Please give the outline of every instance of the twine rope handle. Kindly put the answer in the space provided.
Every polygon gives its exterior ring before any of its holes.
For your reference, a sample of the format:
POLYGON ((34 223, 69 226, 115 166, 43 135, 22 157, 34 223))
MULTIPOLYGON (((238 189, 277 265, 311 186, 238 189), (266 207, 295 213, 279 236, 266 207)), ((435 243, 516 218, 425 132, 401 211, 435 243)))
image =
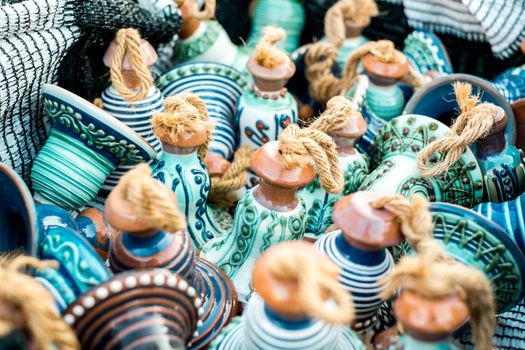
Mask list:
POLYGON ((122 97, 126 100, 134 102, 145 99, 153 85, 153 78, 150 70, 141 54, 141 38, 139 33, 136 29, 130 28, 125 28, 118 31, 115 38, 115 43, 117 47, 113 60, 110 67, 110 73, 112 84, 122 97), (122 65, 124 57, 127 53, 130 60, 131 67, 137 76, 139 81, 139 87, 137 91, 132 90, 126 85, 122 71, 122 65))
POLYGON ((206 157, 214 126, 214 123, 210 120, 206 104, 201 98, 194 94, 189 92, 184 92, 173 96, 167 97, 164 102, 164 111, 155 114, 152 119, 153 130, 160 139, 169 143, 175 143, 178 138, 182 135, 202 132, 206 132, 207 136, 206 142, 197 148, 198 154, 203 161, 206 157))
POLYGON ((122 197, 132 205, 139 220, 156 228, 159 228, 170 233, 176 233, 186 228, 185 218, 180 212, 177 205, 177 199, 175 195, 172 191, 165 191, 161 188, 165 185, 152 177, 152 173, 150 168, 147 164, 143 163, 129 171, 120 179, 119 184, 122 189, 122 197))
POLYGON ((353 103, 344 96, 335 96, 328 101, 326 110, 322 113, 320 117, 314 120, 307 128, 318 130, 327 133, 333 132, 341 129, 346 126, 353 111, 353 103))
POLYGON ((342 46, 346 37, 345 19, 350 18, 358 22, 364 21, 369 18, 378 15, 379 13, 377 5, 374 0, 340 0, 330 7, 325 16, 324 23, 325 33, 329 42, 334 44, 338 48, 342 46))
MULTIPOLYGON (((43 261, 27 256, 18 256, 1 259, 0 267, 0 278, 2 282, 0 286, 0 299, 7 303, 12 305, 15 309, 20 310, 21 315, 29 330, 36 349, 49 349, 56 348, 60 350, 79 350, 80 346, 77 337, 69 326, 64 322, 56 311, 54 300, 48 291, 31 277, 19 272, 26 267, 31 267, 36 269, 57 268, 59 263, 55 261, 43 261)), ((0 327, 2 335, 13 330, 14 324, 8 319, 0 319, 0 327)))
POLYGON ((382 295, 385 299, 389 298, 400 288, 410 290, 429 298, 435 298, 446 297, 455 291, 465 301, 470 314, 473 337, 476 350, 493 350, 493 338, 494 333, 496 308, 490 282, 482 271, 469 267, 451 259, 443 261, 439 252, 427 252, 421 255, 403 257, 384 282, 387 286, 382 295))
POLYGON ((306 314, 314 318, 320 319, 330 323, 335 323, 348 324, 352 322, 354 313, 354 308, 352 300, 349 293, 340 286, 337 280, 330 278, 330 276, 338 276, 340 269, 336 265, 326 258, 318 259, 312 259, 311 252, 307 250, 297 249, 293 250, 272 251, 272 259, 268 259, 268 267, 271 274, 280 281, 296 281, 298 285, 299 300, 304 308, 306 314), (327 299, 333 299, 339 307, 335 310, 329 310, 326 306, 327 299))
POLYGON ((332 97, 340 94, 345 89, 342 85, 342 80, 337 77, 332 73, 332 69, 337 61, 337 49, 333 44, 324 42, 318 42, 310 46, 305 56, 305 63, 306 67, 305 71, 305 75, 309 83, 309 95, 315 100, 321 103, 325 103, 332 97))
POLYGON ((428 144, 419 153, 417 159, 417 166, 422 175, 428 177, 433 177, 441 174, 447 171, 455 162, 459 160, 466 148, 473 142, 484 137, 489 131, 497 119, 499 111, 495 105, 485 102, 479 104, 479 94, 471 95, 472 87, 469 83, 459 82, 453 84, 455 94, 461 113, 454 122, 448 135, 442 138, 428 144), (435 162, 432 166, 428 165, 429 162, 437 153, 442 155, 440 162, 435 162))
POLYGON ((215 197, 222 194, 226 194, 241 188, 246 184, 248 177, 247 169, 249 169, 251 156, 255 150, 248 146, 243 146, 237 150, 234 156, 234 159, 227 171, 221 176, 216 176, 211 178, 211 196, 215 197))
POLYGON ((325 133, 321 131, 309 128, 301 129, 297 124, 290 124, 281 134, 279 138, 279 150, 283 158, 284 166, 287 170, 296 167, 304 167, 313 164, 316 166, 321 185, 327 192, 336 194, 342 191, 344 184, 343 174, 339 166, 337 154, 336 146, 332 138, 325 133))
POLYGON ((282 40, 286 37, 286 32, 281 28, 272 26, 268 26, 263 28, 261 37, 256 47, 255 60, 260 66, 270 69, 277 67, 285 62, 288 58, 287 54, 275 46, 276 43, 282 40))

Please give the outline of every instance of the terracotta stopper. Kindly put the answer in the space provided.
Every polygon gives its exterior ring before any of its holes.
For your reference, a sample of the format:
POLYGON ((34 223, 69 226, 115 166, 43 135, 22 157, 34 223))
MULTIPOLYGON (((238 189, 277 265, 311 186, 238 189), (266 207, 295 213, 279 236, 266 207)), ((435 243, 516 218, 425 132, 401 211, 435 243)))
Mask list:
POLYGON ((476 151, 476 155, 482 157, 487 157, 496 153, 498 153, 504 150, 506 146, 506 141, 504 132, 507 126, 508 122, 508 118, 504 111, 501 107, 496 106, 498 113, 495 121, 492 127, 489 131, 486 136, 476 142, 477 147, 476 151))
MULTIPOLYGON (((131 89, 136 88, 140 86, 140 80, 139 78, 133 69, 130 61, 129 52, 126 52, 123 59, 122 64, 122 75, 127 86, 131 89)), ((147 40, 142 39, 140 49, 141 55, 147 67, 152 67, 158 59, 157 53, 151 44, 147 40)), ((116 41, 112 41, 103 58, 103 61, 106 67, 111 67, 113 60, 117 50, 117 46, 115 42, 116 41)))
POLYGON ((267 183, 280 187, 287 188, 299 188, 305 186, 314 180, 316 174, 314 167, 310 165, 303 168, 295 167, 291 169, 285 169, 283 163, 283 158, 279 151, 279 141, 270 141, 258 149, 251 157, 251 169, 263 180, 267 183))
POLYGON ((342 151, 345 153, 355 153, 354 144, 366 133, 367 129, 367 124, 361 113, 357 111, 352 111, 349 117, 346 125, 341 129, 334 131, 329 132, 329 135, 332 136, 338 148, 338 151, 342 151))
POLYGON ((191 133, 185 133, 178 135, 175 139, 172 135, 159 132, 158 133, 154 125, 154 132, 159 138, 162 143, 177 147, 184 148, 191 148, 200 146, 204 144, 207 140, 208 136, 206 131, 191 133))
POLYGON ((335 224, 342 230, 345 240, 351 245, 364 250, 378 250, 393 246, 402 242, 404 238, 401 232, 399 219, 392 213, 383 209, 375 209, 371 207, 370 203, 384 195, 379 193, 362 191, 351 194, 342 198, 334 205, 333 212, 333 219, 335 224))
MULTIPOLYGON (((76 219, 78 224, 78 219, 85 217, 89 219, 92 223, 95 229, 96 237, 87 237, 90 241, 94 240, 94 246, 97 253, 103 260, 106 260, 108 256, 108 250, 110 241, 113 236, 117 233, 115 229, 110 225, 104 216, 102 212, 94 208, 89 208, 81 212, 80 212, 76 219)), ((80 226, 81 231, 86 231, 81 227, 80 226)))
MULTIPOLYGON (((270 309, 280 315, 289 318, 302 318, 307 317, 304 308, 304 304, 299 296, 300 291, 298 282, 295 280, 282 280, 275 277, 269 269, 269 262, 272 258, 272 251, 282 251, 287 252, 292 249, 308 251, 314 260, 326 259, 321 253, 314 248, 312 244, 302 241, 290 241, 273 247, 260 257, 255 264, 252 275, 254 289, 261 297, 270 309)), ((336 282, 339 277, 335 273, 332 277, 336 282)))
POLYGON ((213 153, 209 153, 205 160, 205 165, 207 169, 209 174, 211 177, 220 176, 224 175, 231 165, 231 162, 228 161, 221 156, 213 153))
POLYGON ((469 315, 468 307, 455 292, 446 297, 429 299, 409 290, 403 290, 394 305, 394 311, 396 318, 403 326, 404 332, 408 335, 418 340, 428 342, 444 340, 468 321, 469 315))
POLYGON ((183 2, 180 8, 182 13, 183 22, 178 34, 179 38, 182 40, 186 39, 192 36, 196 32, 199 27, 201 22, 193 16, 192 11, 191 1, 183 1, 183 2))
POLYGON ((521 99, 511 104, 512 109, 516 120, 517 132, 516 142, 516 146, 523 151, 525 151, 525 99, 521 99))
POLYGON ((267 68, 259 65, 253 55, 247 63, 247 69, 254 79, 254 83, 259 90, 267 92, 273 92, 281 90, 295 73, 296 69, 295 65, 291 59, 287 56, 283 63, 274 68, 267 68))
POLYGON ((366 17, 368 18, 363 18, 363 20, 361 21, 355 21, 354 19, 350 18, 346 18, 344 19, 344 23, 346 31, 346 37, 349 38, 354 38, 359 36, 362 34, 363 30, 369 26, 371 21, 370 17, 366 17))
POLYGON ((398 56, 396 61, 401 63, 391 63, 383 62, 376 57, 372 54, 368 54, 364 56, 362 60, 363 66, 366 72, 373 76, 385 79, 394 80, 400 79, 409 73, 409 65, 408 60, 405 55, 395 49, 395 54, 398 56))

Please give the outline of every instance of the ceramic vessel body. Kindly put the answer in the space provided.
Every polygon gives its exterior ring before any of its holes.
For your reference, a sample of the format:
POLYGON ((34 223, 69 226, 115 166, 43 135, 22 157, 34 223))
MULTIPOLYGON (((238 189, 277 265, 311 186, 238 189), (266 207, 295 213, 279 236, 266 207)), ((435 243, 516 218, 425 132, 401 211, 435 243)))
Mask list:
POLYGON ((354 51, 369 41, 365 36, 361 35, 353 38, 346 38, 341 46, 338 50, 337 59, 337 63, 340 69, 342 70, 345 68, 347 60, 354 51))
POLYGON ((211 350, 241 350, 258 349, 262 350, 285 349, 328 349, 341 350, 345 349, 358 350, 364 350, 365 346, 353 331, 346 327, 339 325, 331 325, 319 320, 308 318, 296 320, 286 319, 269 309, 259 295, 254 294, 247 305, 244 316, 235 319, 212 344, 211 350))
POLYGON ((185 215, 187 222, 187 228, 189 232, 195 248, 199 249, 207 242, 215 237, 224 235, 231 229, 232 219, 227 212, 218 210, 208 205, 207 199, 211 187, 209 175, 204 165, 195 151, 187 154, 175 154, 167 152, 163 153, 160 160, 153 167, 153 176, 165 184, 174 191, 177 197, 177 203, 181 212, 185 215))
POLYGON ((227 33, 219 22, 211 20, 201 22, 198 29, 189 37, 185 39, 179 39, 174 46, 174 64, 180 64, 190 62, 214 62, 230 66, 248 75, 245 68, 249 57, 247 53, 240 49, 232 43, 227 33))
POLYGON ((339 282, 344 289, 351 293, 356 311, 356 320, 353 328, 360 330, 365 330, 373 326, 376 320, 376 315, 383 301, 380 295, 384 288, 380 283, 381 279, 386 277, 394 267, 394 261, 392 256, 386 249, 374 250, 364 250, 353 246, 346 241, 341 231, 336 231, 322 237, 315 243, 315 247, 341 268, 341 273, 339 278, 339 282))
MULTIPOLYGON (((162 151, 160 142, 152 130, 151 119, 154 114, 163 110, 163 103, 164 99, 160 91, 157 87, 152 87, 148 93, 147 97, 143 100, 135 102, 123 99, 113 85, 104 90, 101 96, 103 104, 103 109, 133 130, 148 142, 154 148, 159 156, 162 151)), ((103 197, 107 196, 113 187, 115 187, 122 175, 123 175, 132 168, 132 166, 120 165, 107 178, 102 188, 102 193, 103 197)))
POLYGON ((483 197, 483 180, 481 171, 471 150, 468 147, 461 157, 446 173, 430 178, 423 177, 417 167, 417 153, 434 139, 445 136, 449 130, 445 125, 434 119, 419 115, 404 115, 392 120, 379 130, 371 150, 370 166, 376 169, 368 175, 361 185, 360 190, 384 193, 399 193, 409 197, 417 193, 426 197, 431 201, 441 201, 471 207, 481 202, 483 197))
POLYGON ((285 40, 276 45, 290 53, 298 48, 301 36, 305 23, 305 11, 300 0, 259 0, 256 6, 252 22, 252 28, 248 40, 248 45, 254 47, 260 39, 263 28, 270 25, 280 27, 285 30, 287 35, 285 40))
POLYGON ((386 121, 390 120, 401 115, 406 101, 403 92, 397 84, 394 84, 386 86, 382 86, 369 82, 366 97, 366 102, 369 109, 378 117, 386 121))
POLYGON ((240 72, 230 67, 214 63, 187 63, 174 68, 165 74, 159 79, 158 84, 162 92, 168 97, 186 91, 193 92, 205 101, 211 120, 216 124, 209 147, 209 151, 218 154, 227 160, 232 157, 235 147, 235 135, 233 125, 237 102, 241 95, 250 85, 240 72))
POLYGON ((252 271, 256 260, 265 250, 274 244, 287 240, 302 239, 305 228, 305 207, 303 201, 299 199, 297 206, 291 210, 281 212, 269 209, 260 204, 252 193, 257 187, 247 191, 238 204, 234 216, 234 222, 232 230, 229 235, 214 239, 204 246, 201 253, 201 257, 217 265, 231 277, 241 302, 246 302, 254 290, 251 284, 252 271))
POLYGON ((326 231, 333 222, 332 217, 332 209, 337 200, 356 191, 359 187, 366 176, 369 172, 368 168, 368 164, 364 156, 356 151, 355 155, 338 155, 339 164, 344 175, 344 188, 342 192, 338 194, 332 194, 327 192, 322 188, 318 176, 314 181, 298 192, 298 196, 302 198, 305 204, 307 212, 306 227, 304 236, 308 238, 315 239, 319 238, 326 233, 326 231))
POLYGON ((449 56, 445 47, 441 41, 436 35, 429 31, 423 30, 416 30, 407 36, 404 42, 403 54, 407 57, 411 66, 417 70, 421 74, 432 71, 441 75, 453 74, 452 65, 449 56))
POLYGON ((451 339, 439 342, 428 342, 420 341, 411 337, 407 336, 401 336, 398 341, 394 344, 390 345, 386 350, 460 350, 461 348, 456 345, 451 339))
POLYGON ((274 92, 263 92, 254 87, 250 90, 244 92, 239 101, 235 122, 237 133, 237 138, 239 146, 249 146, 256 150, 265 143, 271 141, 276 141, 284 128, 291 123, 297 123, 298 117, 297 103, 291 94, 285 90, 274 92))

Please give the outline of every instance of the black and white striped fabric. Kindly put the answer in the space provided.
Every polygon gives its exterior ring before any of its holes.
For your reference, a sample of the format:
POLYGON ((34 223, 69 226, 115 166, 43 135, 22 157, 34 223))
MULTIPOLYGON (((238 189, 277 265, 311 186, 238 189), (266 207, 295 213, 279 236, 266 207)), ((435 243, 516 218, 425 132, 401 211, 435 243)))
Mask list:
POLYGON ((525 35, 525 1, 521 0, 403 0, 404 9, 410 26, 417 28, 422 28, 445 34, 451 34, 472 41, 485 41, 489 43, 495 56, 501 58, 506 58, 519 50, 520 44, 525 35))

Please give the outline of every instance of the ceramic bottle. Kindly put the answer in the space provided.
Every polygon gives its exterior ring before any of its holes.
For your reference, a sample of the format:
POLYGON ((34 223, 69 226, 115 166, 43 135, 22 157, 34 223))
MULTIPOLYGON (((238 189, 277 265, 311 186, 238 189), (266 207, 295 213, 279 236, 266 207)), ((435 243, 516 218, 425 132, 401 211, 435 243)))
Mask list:
POLYGON ((249 56, 245 49, 238 47, 232 43, 226 31, 219 22, 211 19, 214 16, 215 8, 208 9, 209 3, 215 3, 215 0, 207 1, 205 6, 205 10, 200 12, 196 11, 196 0, 183 0, 181 8, 183 19, 183 23, 173 50, 173 64, 180 64, 188 62, 211 62, 218 63, 233 67, 245 74, 245 66, 249 56))
MULTIPOLYGON (((163 110, 163 97, 160 91, 153 83, 151 68, 158 59, 156 51, 147 40, 141 39, 138 33, 125 29, 117 33, 116 39, 111 43, 105 54, 103 59, 105 66, 109 68, 112 84, 101 94, 102 108, 117 119, 127 125, 145 139, 156 151, 160 155, 162 149, 159 141, 152 131, 151 120, 153 114, 163 110), (134 52, 131 48, 130 41, 141 48, 139 53, 134 52), (115 59, 121 59, 120 65, 115 65, 115 59), (141 67, 137 66, 136 60, 141 61, 141 67), (120 75, 114 71, 120 68, 120 75), (124 54, 120 55, 123 49, 124 54), (124 35, 124 31, 129 34, 124 35)), ((106 180, 101 193, 102 198, 106 197, 111 189, 117 184, 120 177, 132 168, 131 166, 119 166, 106 180)))
POLYGON ((262 35, 263 28, 271 25, 283 28, 286 32, 286 40, 279 46, 290 53, 299 47, 300 38, 305 24, 305 11, 300 0, 258 0, 255 6, 252 19, 252 26, 248 41, 249 46, 255 47, 262 35))
POLYGON ((263 36, 256 51, 250 58, 247 64, 247 69, 252 76, 254 83, 251 90, 245 91, 239 99, 236 116, 234 122, 236 128, 238 144, 242 146, 246 145, 256 149, 267 142, 277 140, 281 131, 290 123, 298 123, 298 112, 297 103, 294 98, 287 90, 285 85, 295 72, 295 65, 286 53, 271 47, 275 42, 265 42, 265 37, 263 36), (267 54, 272 53, 271 62, 262 56, 267 54))
POLYGON ((505 138, 505 130, 508 123, 508 119, 503 109, 497 106, 498 115, 494 124, 486 136, 479 140, 475 144, 474 153, 483 174, 485 191, 485 201, 492 202, 502 202, 514 199, 525 191, 525 163, 523 152, 519 151, 514 145, 508 144, 505 138))
POLYGON ((54 204, 68 210, 79 209, 94 199, 108 176, 119 164, 131 165, 157 158, 156 151, 141 137, 127 126, 96 106, 57 86, 45 84, 43 88, 43 98, 44 112, 49 116, 52 124, 48 140, 35 159, 31 174, 32 186, 37 202, 54 204))
MULTIPOLYGON (((276 263, 268 260, 276 258, 275 253, 293 254, 296 259, 297 250, 301 250, 310 257, 316 258, 317 267, 312 270, 322 270, 327 261, 314 250, 311 245, 304 242, 287 242, 271 248, 257 260, 253 273, 253 283, 256 291, 248 302, 243 316, 235 319, 212 344, 211 349, 215 350, 282 349, 365 349, 364 345, 354 332, 339 322, 328 323, 318 313, 315 317, 304 303, 303 288, 315 288, 316 279, 311 284, 301 281, 301 276, 294 276, 295 279, 277 276, 274 271, 276 263), (297 286, 303 283, 306 286, 297 286)), ((334 282, 336 278, 334 274, 322 275, 322 278, 334 282)), ((336 313, 344 307, 331 299, 336 313)), ((327 292, 324 296, 326 300, 334 297, 327 292)), ((351 320, 351 310, 349 314, 347 318, 351 320)), ((313 274, 318 271, 308 270, 313 274)), ((318 303, 324 302, 319 299, 318 303)))
MULTIPOLYGON (((321 237, 332 223, 332 209, 337 200, 343 196, 351 194, 357 190, 368 173, 368 165, 367 160, 355 147, 356 142, 364 135, 367 129, 366 124, 361 113, 352 111, 345 126, 341 129, 330 131, 328 133, 333 139, 337 147, 339 164, 344 176, 344 187, 342 193, 334 194, 329 193, 322 188, 318 178, 304 188, 300 190, 298 194, 305 202, 307 213, 305 238, 316 239, 321 237)), ((315 127, 314 123, 309 127, 315 127)))
POLYGON ((370 159, 370 166, 375 170, 368 175, 360 186, 360 190, 388 193, 399 193, 409 197, 417 192, 432 201, 448 202, 468 207, 472 207, 482 201, 483 195, 483 177, 475 156, 468 147, 458 160, 450 168, 446 173, 433 177, 423 177, 417 167, 417 156, 420 150, 432 141, 443 137, 449 132, 449 128, 437 120, 421 115, 404 115, 393 119, 380 129, 371 148, 370 159))
POLYGON ((265 144, 254 153, 251 159, 251 168, 260 179, 259 185, 247 191, 235 209, 233 228, 230 234, 211 241, 203 247, 201 254, 203 258, 214 263, 226 272, 232 279, 241 302, 246 302, 252 293, 253 288, 250 282, 253 268, 256 259, 268 248, 272 245, 282 241, 300 239, 304 236, 305 222, 305 209, 304 202, 296 194, 297 189, 310 183, 315 178, 315 172, 312 166, 300 167, 296 166, 287 170, 283 166, 283 158, 279 151, 279 141, 272 141, 265 144))
POLYGON ((341 229, 321 237, 315 244, 315 247, 341 268, 339 282, 344 289, 351 294, 355 305, 356 320, 353 326, 356 330, 364 332, 373 327, 377 321, 376 315, 383 301, 380 295, 384 288, 379 281, 386 277, 394 267, 394 260, 387 248, 392 247, 403 241, 399 221, 393 214, 386 210, 373 209, 369 203, 382 196, 381 194, 370 192, 357 192, 338 200, 333 209, 333 219, 336 226, 341 229))
MULTIPOLYGON (((112 240, 110 249, 109 264, 114 273, 119 273, 123 271, 157 268, 167 269, 187 280, 191 286, 187 291, 190 296, 197 295, 203 300, 198 312, 199 320, 196 331, 191 342, 190 349, 204 349, 210 342, 231 319, 237 313, 237 299, 232 282, 219 268, 205 260, 196 257, 192 242, 188 233, 185 229, 175 232, 170 232, 150 222, 144 221, 136 211, 136 207, 123 197, 122 185, 118 185, 111 193, 107 200, 105 209, 109 222, 122 232, 112 240)), ((151 178, 149 180, 157 184, 158 195, 175 200, 174 195, 169 188, 151 178)), ((176 202, 170 205, 176 206, 176 202)))

